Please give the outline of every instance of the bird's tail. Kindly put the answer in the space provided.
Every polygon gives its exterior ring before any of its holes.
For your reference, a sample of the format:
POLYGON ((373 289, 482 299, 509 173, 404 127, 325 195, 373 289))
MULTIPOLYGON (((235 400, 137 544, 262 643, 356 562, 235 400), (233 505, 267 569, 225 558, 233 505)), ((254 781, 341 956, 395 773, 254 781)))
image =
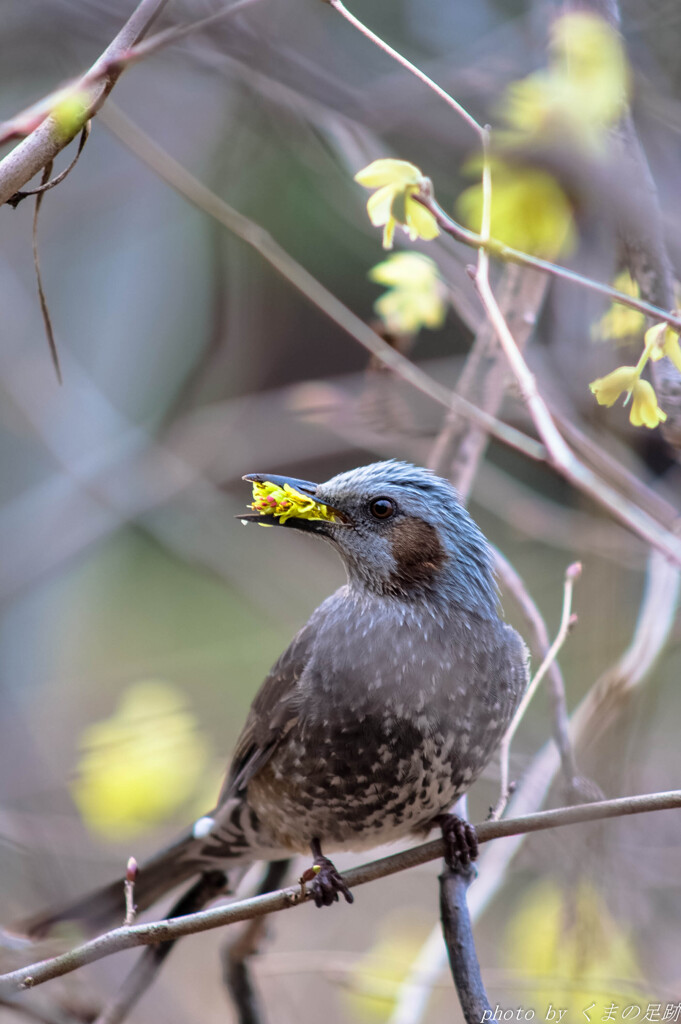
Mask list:
MULTIPOLYGON (((76 900, 35 916, 19 924, 22 932, 32 938, 40 938, 48 934, 59 922, 74 921, 82 924, 87 931, 94 933, 122 923, 126 914, 124 880, 119 880, 76 900)), ((139 911, 145 910, 176 886, 196 875, 204 868, 192 854, 192 847, 196 848, 196 841, 192 833, 188 833, 172 845, 154 856, 140 867, 135 876, 134 893, 134 903, 139 911)))

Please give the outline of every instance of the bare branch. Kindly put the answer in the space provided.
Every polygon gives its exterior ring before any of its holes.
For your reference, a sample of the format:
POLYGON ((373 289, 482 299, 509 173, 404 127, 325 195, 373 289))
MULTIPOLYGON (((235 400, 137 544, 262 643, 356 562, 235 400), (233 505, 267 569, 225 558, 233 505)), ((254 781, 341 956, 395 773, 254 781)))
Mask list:
MULTIPOLYGON (((534 640, 534 646, 544 661, 548 658, 550 647, 547 628, 539 609, 529 593, 522 579, 514 567, 499 550, 495 548, 495 568, 503 583, 515 600, 525 618, 534 640)), ((553 707, 553 722, 554 738, 560 753, 562 770, 568 786, 573 785, 577 772, 574 754, 569 735, 569 725, 564 680, 559 666, 555 658, 548 663, 549 686, 553 707)))

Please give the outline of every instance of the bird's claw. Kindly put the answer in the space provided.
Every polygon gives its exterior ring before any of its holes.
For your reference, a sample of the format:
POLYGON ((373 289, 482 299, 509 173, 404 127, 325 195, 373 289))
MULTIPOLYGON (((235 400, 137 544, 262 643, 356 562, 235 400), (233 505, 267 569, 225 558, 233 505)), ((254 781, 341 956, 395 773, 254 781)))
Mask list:
POLYGON ((453 814, 448 814, 441 817, 438 822, 440 826, 445 846, 445 860, 449 868, 453 870, 470 867, 471 863, 476 860, 479 852, 477 836, 474 826, 467 821, 453 814))
POLYGON ((331 860, 322 856, 316 858, 314 864, 316 874, 310 885, 311 894, 317 907, 330 906, 339 899, 340 892, 348 903, 354 903, 354 898, 349 888, 331 860))

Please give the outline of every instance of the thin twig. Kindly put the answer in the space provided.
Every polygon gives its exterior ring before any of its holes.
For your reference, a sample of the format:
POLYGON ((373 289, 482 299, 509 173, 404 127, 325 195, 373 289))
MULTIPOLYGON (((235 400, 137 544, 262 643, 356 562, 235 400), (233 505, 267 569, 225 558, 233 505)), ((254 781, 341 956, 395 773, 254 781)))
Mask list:
POLYGON ((48 305, 43 285, 40 265, 37 236, 38 218, 44 194, 43 186, 48 182, 52 168, 51 160, 44 166, 41 182, 41 186, 36 195, 32 229, 32 248, 39 302, 49 349, 58 382, 61 386, 63 381, 58 351, 48 305))
POLYGON ((325 0, 329 5, 364 36, 385 53, 425 84, 457 113, 482 139, 485 131, 482 125, 460 104, 448 93, 434 82, 430 77, 372 31, 355 16, 351 14, 340 0, 325 0))
MULTIPOLYGON (((513 598, 524 616, 534 641, 532 645, 543 660, 547 657, 550 647, 548 632, 544 619, 516 569, 500 551, 493 547, 495 562, 495 569, 503 585, 513 598)), ((563 774, 568 789, 572 787, 577 774, 575 757, 569 734, 569 723, 564 681, 558 662, 554 658, 548 667, 548 682, 553 708, 553 728, 554 736, 560 755, 563 774)))
MULTIPOLYGON (((172 941, 188 934, 193 934, 297 906, 312 898, 309 892, 301 900, 300 885, 266 895, 253 897, 234 904, 214 908, 179 918, 115 929, 65 953, 0 976, 0 999, 74 971, 85 965, 126 949, 172 941)), ((681 790, 623 798, 555 809, 512 819, 476 824, 476 832, 480 844, 493 839, 603 819, 677 808, 681 808, 681 790)), ((444 843, 441 838, 348 870, 342 874, 348 887, 353 888, 444 857, 444 843)))
POLYGON ((124 925, 130 925, 134 922, 136 914, 136 906, 134 900, 135 883, 137 875, 137 863, 134 857, 130 857, 127 864, 124 882, 125 912, 124 925))
MULTIPOLYGON (((175 940, 148 946, 122 984, 116 995, 104 1008, 92 1024, 120 1024, 153 982, 174 945, 175 940)), ((180 897, 169 912, 167 921, 195 913, 212 901, 225 890, 226 877, 222 871, 214 870, 205 873, 180 897)))
POLYGON ((509 783, 509 757, 511 743, 532 699, 544 677, 555 660, 573 625, 572 600, 574 585, 581 574, 582 568, 580 563, 572 563, 566 571, 564 580, 562 613, 558 631, 554 640, 528 687, 500 744, 500 767, 501 779, 499 800, 492 814, 492 820, 498 820, 505 809, 510 796, 509 783))
MULTIPOLYGON (((54 188, 62 182, 69 175, 76 165, 81 155, 90 133, 91 127, 91 122, 87 121, 82 130, 76 153, 68 166, 53 178, 46 181, 36 188, 18 191, 8 200, 8 204, 14 208, 18 206, 21 201, 32 195, 39 195, 54 188)), ((45 166, 51 167, 51 163, 45 166)))

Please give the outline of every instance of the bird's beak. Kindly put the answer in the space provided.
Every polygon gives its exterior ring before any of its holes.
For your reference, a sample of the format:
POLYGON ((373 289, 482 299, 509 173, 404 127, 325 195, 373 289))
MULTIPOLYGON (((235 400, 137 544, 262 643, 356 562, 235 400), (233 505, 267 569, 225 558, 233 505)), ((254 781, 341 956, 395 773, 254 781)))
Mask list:
POLYGON ((242 479, 253 484, 253 512, 238 516, 244 522, 256 522, 262 525, 282 525, 314 532, 326 532, 326 524, 349 525, 348 517, 340 510, 317 499, 318 485, 312 482, 285 476, 262 474, 247 474, 242 479))

